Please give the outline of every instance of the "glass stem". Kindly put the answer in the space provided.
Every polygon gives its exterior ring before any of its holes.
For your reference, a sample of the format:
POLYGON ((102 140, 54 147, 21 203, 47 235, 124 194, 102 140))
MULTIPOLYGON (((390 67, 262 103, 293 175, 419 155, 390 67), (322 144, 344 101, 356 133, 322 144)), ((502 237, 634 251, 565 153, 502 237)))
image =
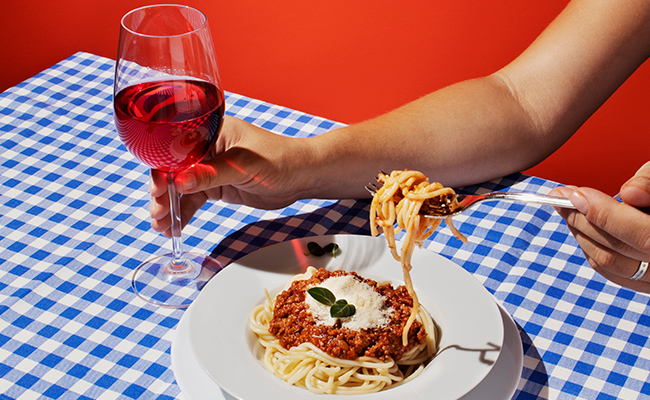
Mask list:
POLYGON ((174 182, 175 175, 172 173, 166 173, 170 203, 171 228, 172 240, 172 269, 177 270, 181 270, 185 268, 186 261, 183 254, 182 243, 182 228, 180 204, 180 197, 176 190, 174 182))

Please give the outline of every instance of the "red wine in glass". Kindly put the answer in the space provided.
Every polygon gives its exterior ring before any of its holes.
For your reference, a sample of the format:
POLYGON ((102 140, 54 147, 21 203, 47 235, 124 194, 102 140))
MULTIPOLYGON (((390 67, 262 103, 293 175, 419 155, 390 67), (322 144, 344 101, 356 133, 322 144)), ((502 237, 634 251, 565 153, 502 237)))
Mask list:
POLYGON ((172 172, 190 167, 201 160, 205 156, 216 139, 223 117, 225 105, 222 91, 214 85, 204 81, 183 79, 146 82, 124 88, 115 97, 115 118, 117 130, 123 142, 130 152, 150 167, 166 172, 172 172))
POLYGON ((172 252, 146 261, 137 268, 132 277, 132 287, 138 296, 149 302, 163 307, 186 308, 206 282, 223 267, 212 257, 184 252, 182 248, 180 210, 180 197, 174 188, 174 174, 199 162, 210 150, 218 136, 223 120, 225 101, 219 78, 214 48, 206 16, 198 10, 187 6, 162 4, 142 7, 129 12, 122 18, 114 87, 114 115, 117 132, 129 151, 148 166, 166 173, 169 194, 172 240, 172 252))

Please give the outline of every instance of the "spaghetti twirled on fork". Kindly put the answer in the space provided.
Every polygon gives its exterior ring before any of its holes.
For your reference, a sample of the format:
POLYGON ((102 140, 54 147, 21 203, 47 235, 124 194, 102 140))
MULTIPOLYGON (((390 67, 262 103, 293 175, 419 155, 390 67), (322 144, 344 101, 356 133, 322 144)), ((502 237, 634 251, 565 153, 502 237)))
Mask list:
MULTIPOLYGON (((373 196, 370 212, 370 220, 371 234, 376 237, 379 233, 378 226, 382 229, 394 258, 402 264, 405 284, 414 302, 411 316, 405 327, 403 335, 403 343, 407 342, 407 333, 417 313, 419 302, 413 288, 410 275, 412 254, 416 244, 421 247, 425 239, 431 236, 443 219, 428 218, 420 214, 420 210, 424 207, 453 207, 457 201, 454 190, 436 182, 430 183, 427 177, 419 171, 398 170, 388 174, 380 173, 376 179, 383 184, 373 196), (398 253, 395 243, 395 226, 406 231, 400 255, 398 253)), ((452 225, 451 217, 446 217, 445 221, 456 237, 466 243, 467 239, 452 225)))

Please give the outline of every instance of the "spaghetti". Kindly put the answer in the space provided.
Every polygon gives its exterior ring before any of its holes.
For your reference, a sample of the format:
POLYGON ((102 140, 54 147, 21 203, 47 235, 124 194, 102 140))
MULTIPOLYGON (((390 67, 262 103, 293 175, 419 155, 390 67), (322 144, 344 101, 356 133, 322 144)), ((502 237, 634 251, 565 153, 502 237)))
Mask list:
POLYGON ((407 382, 418 376, 437 351, 437 330, 428 312, 420 307, 409 336, 410 342, 406 347, 401 345, 401 328, 410 317, 412 302, 407 290, 402 286, 395 288, 386 283, 378 283, 361 277, 354 273, 320 270, 310 267, 305 274, 296 275, 278 296, 272 297, 267 292, 265 301, 253 309, 249 318, 250 329, 257 335, 256 354, 266 369, 291 384, 322 394, 355 394, 372 393, 407 382), (350 329, 337 324, 333 326, 318 324, 309 310, 305 298, 306 289, 315 285, 325 285, 329 278, 349 276, 380 294, 387 302, 384 308, 390 310, 390 320, 385 327, 350 329), (287 304, 295 308, 286 308, 287 304))
MULTIPOLYGON (((442 220, 420 216, 420 211, 427 207, 453 207, 457 200, 453 189, 443 187, 439 182, 430 183, 423 173, 415 171, 393 171, 390 175, 380 174, 377 180, 384 185, 374 194, 370 215, 372 236, 379 235, 378 226, 384 231, 392 256, 402 264, 405 285, 393 290, 391 285, 381 285, 352 273, 356 279, 364 282, 389 300, 400 299, 391 303, 396 309, 390 308, 391 319, 386 326, 354 329, 344 327, 339 321, 325 327, 319 327, 307 304, 305 293, 312 284, 324 284, 330 275, 347 275, 342 271, 327 272, 310 267, 305 274, 296 275, 280 294, 273 298, 266 292, 266 301, 253 309, 249 318, 250 329, 257 335, 256 354, 266 369, 290 384, 305 388, 315 393, 342 394, 359 394, 375 392, 407 382, 418 376, 437 351, 437 334, 436 327, 428 312, 420 305, 410 277, 412 255, 416 244, 421 246, 440 224, 442 220), (397 250, 395 243, 395 225, 406 232, 400 255, 397 250)), ((455 228, 449 216, 445 221, 456 237, 466 243, 466 238, 455 228)))
MULTIPOLYGON (((457 201, 454 190, 446 187, 437 182, 430 183, 427 177, 421 172, 406 170, 402 171, 394 171, 389 174, 380 173, 377 179, 382 185, 373 196, 370 213, 370 220, 371 234, 376 237, 379 233, 378 226, 382 229, 394 258, 401 262, 405 284, 412 298, 414 303, 411 315, 403 331, 403 344, 407 343, 407 337, 410 326, 415 320, 419 307, 419 301, 413 288, 410 275, 411 265, 411 258, 416 244, 421 247, 425 239, 431 236, 443 219, 427 218, 420 214, 421 209, 428 207, 436 208, 454 206, 457 201), (400 255, 397 251, 395 241, 395 225, 406 232, 404 238, 400 255)), ((454 227, 450 217, 446 217, 445 221, 456 237, 466 243, 467 239, 454 227)))

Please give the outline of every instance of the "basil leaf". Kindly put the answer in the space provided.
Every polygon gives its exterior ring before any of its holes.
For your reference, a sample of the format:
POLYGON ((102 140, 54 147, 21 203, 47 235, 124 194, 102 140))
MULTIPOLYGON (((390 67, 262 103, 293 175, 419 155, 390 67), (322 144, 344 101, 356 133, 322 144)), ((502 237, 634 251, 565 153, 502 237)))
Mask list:
POLYGON ((318 257, 322 257, 325 253, 325 252, 321 246, 318 243, 314 242, 310 242, 307 244, 307 248, 309 252, 307 255, 312 255, 318 257))
POLYGON ((356 309, 354 305, 347 303, 347 301, 343 299, 339 299, 332 305, 330 309, 330 313, 331 317, 337 318, 341 318, 350 317, 354 315, 356 311, 356 309))
POLYGON ((307 293, 313 297, 317 301, 327 306, 332 306, 336 303, 336 298, 332 292, 325 288, 319 287, 314 287, 307 290, 307 293))
POLYGON ((327 245, 323 248, 323 249, 326 254, 331 254, 334 258, 339 250, 339 245, 335 243, 331 243, 327 245))

